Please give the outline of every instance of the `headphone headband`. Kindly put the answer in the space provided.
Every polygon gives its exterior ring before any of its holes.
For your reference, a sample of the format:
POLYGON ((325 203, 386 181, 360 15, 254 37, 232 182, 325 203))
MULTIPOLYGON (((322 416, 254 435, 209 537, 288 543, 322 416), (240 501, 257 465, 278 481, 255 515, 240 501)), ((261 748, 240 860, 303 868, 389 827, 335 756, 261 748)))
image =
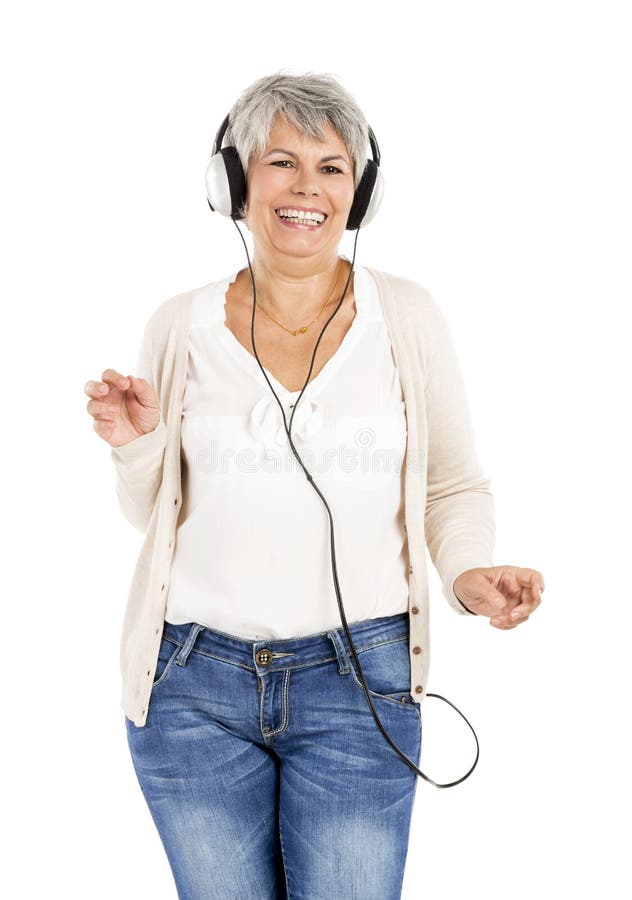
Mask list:
MULTIPOLYGON (((224 119, 218 130, 214 140, 212 154, 214 155, 220 150, 223 139, 229 125, 229 118, 230 114, 227 114, 224 119)), ((380 165, 381 157, 376 137, 370 125, 368 127, 368 137, 372 152, 373 161, 379 166, 380 165)))

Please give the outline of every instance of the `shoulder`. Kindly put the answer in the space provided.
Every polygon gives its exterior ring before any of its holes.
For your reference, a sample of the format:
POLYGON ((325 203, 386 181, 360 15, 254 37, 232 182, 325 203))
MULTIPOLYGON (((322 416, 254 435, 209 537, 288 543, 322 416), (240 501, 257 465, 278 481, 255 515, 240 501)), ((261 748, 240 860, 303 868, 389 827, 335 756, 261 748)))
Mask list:
POLYGON ((402 324, 410 325, 425 326, 424 330, 443 327, 445 320, 441 307, 427 287, 412 279, 366 266, 367 270, 374 276, 386 311, 396 315, 402 324))
POLYGON ((181 322, 187 320, 194 300, 201 294, 206 294, 214 288, 218 282, 214 282, 174 295, 163 301, 154 309, 146 323, 145 330, 148 337, 157 345, 166 342, 171 331, 181 322))

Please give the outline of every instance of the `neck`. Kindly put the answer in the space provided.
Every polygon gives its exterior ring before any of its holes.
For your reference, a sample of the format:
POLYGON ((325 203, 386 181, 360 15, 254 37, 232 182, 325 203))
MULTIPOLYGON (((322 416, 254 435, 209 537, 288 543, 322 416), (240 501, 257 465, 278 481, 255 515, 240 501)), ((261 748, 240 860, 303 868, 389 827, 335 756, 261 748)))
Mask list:
MULTIPOLYGON (((315 267, 313 261, 288 259, 273 266, 263 260, 253 258, 252 267, 256 286, 257 302, 264 304, 268 312, 283 321, 284 315, 292 321, 308 317, 318 311, 329 296, 330 301, 339 300, 349 273, 350 263, 336 255, 315 267), (331 293, 337 278, 337 289, 331 293)), ((252 284, 248 268, 240 273, 248 293, 252 298, 252 284)), ((347 291, 347 296, 352 288, 352 282, 347 291)))

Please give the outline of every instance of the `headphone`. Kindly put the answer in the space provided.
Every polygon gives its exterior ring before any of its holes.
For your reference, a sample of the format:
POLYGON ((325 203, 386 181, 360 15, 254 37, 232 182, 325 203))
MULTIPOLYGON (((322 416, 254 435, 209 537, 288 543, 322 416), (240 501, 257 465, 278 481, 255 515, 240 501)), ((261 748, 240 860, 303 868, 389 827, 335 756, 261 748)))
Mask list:
POLYGON ((438 694, 426 694, 443 700, 455 709, 467 723, 474 735, 477 748, 475 761, 467 773, 458 780, 448 783, 437 783, 420 770, 397 746, 385 730, 374 707, 349 630, 340 593, 335 551, 333 521, 329 505, 304 464, 292 440, 291 429, 294 414, 310 379, 317 350, 325 330, 344 300, 354 267, 357 240, 360 228, 372 221, 380 205, 384 189, 384 182, 380 167, 380 153, 376 138, 370 126, 368 132, 373 159, 368 159, 360 182, 356 190, 345 229, 356 231, 352 262, 341 299, 324 326, 316 343, 306 381, 293 407, 288 429, 284 408, 275 391, 257 354, 254 335, 256 300, 256 286, 247 246, 236 220, 244 219, 240 212, 246 200, 246 177, 235 146, 221 147, 222 141, 229 124, 229 113, 225 118, 216 135, 211 159, 206 170, 206 184, 207 198, 210 209, 231 218, 244 244, 253 288, 253 301, 251 327, 251 340, 256 360, 279 406, 290 446, 308 481, 323 501, 329 516, 332 571, 340 616, 368 703, 377 725, 387 742, 413 771, 438 788, 448 788, 460 783, 469 776, 477 764, 479 756, 479 743, 475 732, 468 720, 450 701, 438 694))
MULTIPOLYGON (((229 113, 222 123, 215 138, 211 159, 206 170, 206 182, 207 198, 211 211, 216 211, 235 220, 244 219, 240 212, 246 200, 246 177, 237 150, 234 146, 221 147, 229 122, 229 113)), ((368 159, 360 182, 356 190, 346 226, 346 230, 355 230, 368 224, 373 220, 380 206, 384 190, 384 179, 380 167, 380 152, 373 130, 369 127, 368 132, 373 159, 368 159)))

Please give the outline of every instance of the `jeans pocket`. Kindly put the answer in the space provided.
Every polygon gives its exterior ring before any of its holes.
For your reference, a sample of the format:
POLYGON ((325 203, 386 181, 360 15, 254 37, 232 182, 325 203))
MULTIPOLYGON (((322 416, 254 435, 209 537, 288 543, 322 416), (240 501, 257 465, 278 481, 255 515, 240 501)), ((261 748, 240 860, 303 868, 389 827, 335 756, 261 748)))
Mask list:
POLYGON ((164 681, 170 670, 180 649, 181 645, 163 636, 161 640, 156 668, 152 685, 152 689, 164 681))
MULTIPOLYGON (((371 696, 397 703, 398 705, 416 708, 416 704, 410 692, 411 668, 410 663, 408 633, 398 638, 378 642, 371 646, 356 650, 366 685, 371 696)), ((348 656, 353 682, 360 691, 364 692, 356 662, 350 652, 348 656)))

